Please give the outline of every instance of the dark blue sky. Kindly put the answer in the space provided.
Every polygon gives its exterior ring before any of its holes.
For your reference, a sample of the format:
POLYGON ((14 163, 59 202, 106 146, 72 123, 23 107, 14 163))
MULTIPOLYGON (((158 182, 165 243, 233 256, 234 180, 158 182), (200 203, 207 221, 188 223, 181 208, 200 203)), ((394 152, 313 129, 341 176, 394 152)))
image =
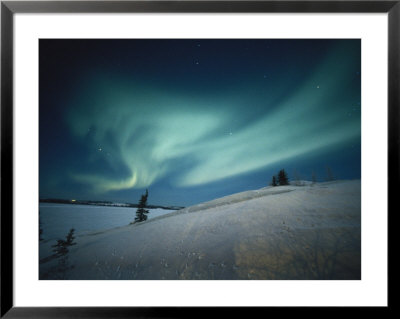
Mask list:
POLYGON ((310 181, 313 170, 320 181, 325 179, 328 166, 337 179, 361 178, 361 40, 134 40, 39 40, 39 158, 40 198, 108 200, 127 202, 137 202, 144 190, 149 188, 149 203, 156 204, 185 206, 242 191, 267 186, 274 174, 283 167, 292 180, 295 174, 310 181))

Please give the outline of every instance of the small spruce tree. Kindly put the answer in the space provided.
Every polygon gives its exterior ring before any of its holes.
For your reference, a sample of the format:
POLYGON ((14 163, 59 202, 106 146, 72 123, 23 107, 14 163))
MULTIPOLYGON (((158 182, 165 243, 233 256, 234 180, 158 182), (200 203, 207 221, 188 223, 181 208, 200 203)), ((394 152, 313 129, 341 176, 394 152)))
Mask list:
POLYGON ((275 186, 274 187, 278 185, 277 183, 276 176, 274 176, 272 177, 271 186, 275 186))
POLYGON ((74 234, 74 230, 72 227, 66 237, 66 243, 69 247, 70 246, 77 244, 73 242, 75 238, 73 234, 74 234))
POLYGON ((136 212, 135 222, 139 222, 146 221, 147 219, 147 215, 149 212, 149 210, 146 210, 148 194, 148 190, 146 188, 146 193, 143 195, 142 195, 138 205, 138 208, 136 212))
POLYGON ((278 176, 278 183, 280 186, 289 185, 289 180, 287 174, 284 169, 283 169, 279 171, 278 176))
POLYGON ((65 279, 67 274, 67 271, 73 268, 74 266, 69 265, 68 258, 69 247, 77 244, 72 241, 76 238, 73 236, 74 230, 72 227, 66 237, 66 240, 61 239, 57 240, 57 244, 53 245, 54 250, 53 248, 54 256, 58 259, 58 263, 57 272, 61 279, 65 279))
POLYGON ((57 240, 57 244, 56 244, 51 247, 54 247, 53 251, 55 252, 55 256, 57 257, 61 257, 66 256, 69 250, 68 249, 69 246, 72 246, 77 244, 72 241, 76 238, 73 235, 73 234, 75 230, 72 227, 66 237, 66 240, 61 239, 57 240))

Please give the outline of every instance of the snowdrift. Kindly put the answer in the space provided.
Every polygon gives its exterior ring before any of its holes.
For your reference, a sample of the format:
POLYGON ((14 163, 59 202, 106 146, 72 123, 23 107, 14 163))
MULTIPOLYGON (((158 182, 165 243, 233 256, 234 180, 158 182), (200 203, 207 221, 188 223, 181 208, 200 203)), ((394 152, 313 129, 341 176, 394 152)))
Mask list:
POLYGON ((221 279, 232 280, 267 279, 290 280, 338 279, 361 280, 361 185, 360 180, 311 184, 270 187, 236 194, 193 206, 140 223, 76 237, 76 244, 70 248, 66 259, 62 261, 51 256, 51 246, 55 242, 48 241, 40 245, 39 279, 66 279, 159 280, 163 279, 176 280, 217 280, 221 279))

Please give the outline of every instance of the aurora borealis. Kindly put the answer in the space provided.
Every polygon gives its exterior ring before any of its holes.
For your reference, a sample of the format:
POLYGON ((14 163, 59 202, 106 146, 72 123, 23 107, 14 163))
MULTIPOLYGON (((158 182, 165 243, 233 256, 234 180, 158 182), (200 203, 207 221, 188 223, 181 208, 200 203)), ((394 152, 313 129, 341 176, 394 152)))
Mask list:
POLYGON ((279 169, 285 168, 291 179, 295 173, 303 179, 311 180, 312 171, 323 182, 328 166, 339 179, 361 178, 361 40, 212 40, 202 39, 180 40, 61 40, 39 40, 39 192, 41 198, 85 199, 136 202, 144 189, 149 188, 149 204, 172 205, 188 205, 243 191, 267 186, 279 169))

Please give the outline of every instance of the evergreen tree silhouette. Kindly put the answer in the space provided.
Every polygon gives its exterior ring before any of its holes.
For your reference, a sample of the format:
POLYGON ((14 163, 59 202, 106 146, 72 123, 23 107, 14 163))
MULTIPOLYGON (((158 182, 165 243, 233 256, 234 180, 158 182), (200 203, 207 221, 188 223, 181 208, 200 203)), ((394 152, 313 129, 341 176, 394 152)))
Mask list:
POLYGON ((69 247, 77 244, 72 241, 76 238, 73 236, 74 230, 72 227, 66 237, 66 240, 61 239, 57 240, 57 244, 53 245, 54 250, 53 248, 54 256, 59 259, 58 260, 58 265, 56 268, 56 272, 60 279, 66 279, 67 274, 68 270, 69 270, 75 267, 70 265, 69 266, 68 257, 69 247))
POLYGON ((280 186, 289 185, 289 182, 287 174, 284 169, 283 169, 279 171, 278 176, 278 183, 280 186))
POLYGON ((71 246, 75 245, 77 244, 72 241, 76 238, 73 235, 73 234, 75 230, 72 227, 66 237, 66 240, 61 239, 57 240, 57 244, 56 244, 51 247, 55 248, 52 250, 55 252, 55 256, 58 257, 62 257, 66 256, 69 251, 68 247, 71 246))
POLYGON ((271 186, 277 186, 278 185, 276 180, 276 176, 274 176, 272 177, 271 186))
POLYGON ((147 219, 147 215, 149 212, 149 211, 145 209, 147 205, 148 191, 146 188, 146 193, 143 195, 142 195, 138 205, 138 208, 136 212, 135 222, 139 222, 146 221, 147 219))

